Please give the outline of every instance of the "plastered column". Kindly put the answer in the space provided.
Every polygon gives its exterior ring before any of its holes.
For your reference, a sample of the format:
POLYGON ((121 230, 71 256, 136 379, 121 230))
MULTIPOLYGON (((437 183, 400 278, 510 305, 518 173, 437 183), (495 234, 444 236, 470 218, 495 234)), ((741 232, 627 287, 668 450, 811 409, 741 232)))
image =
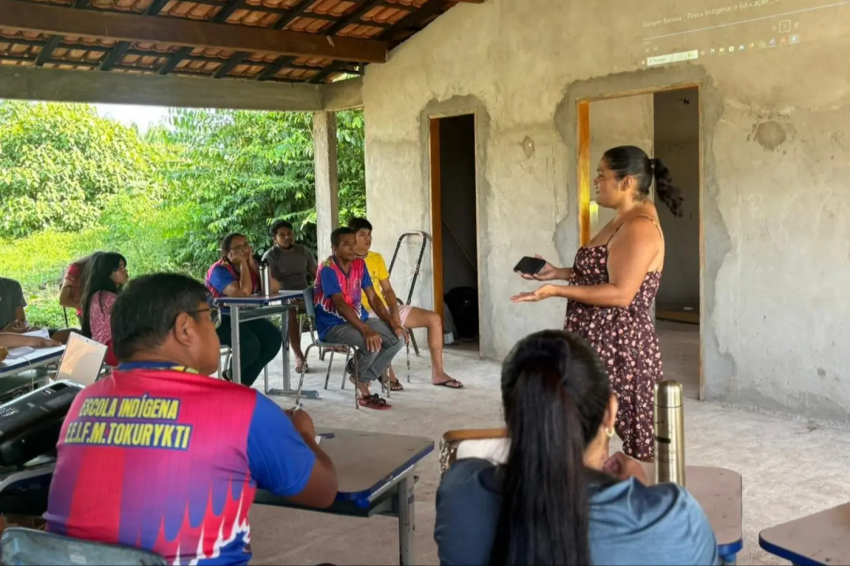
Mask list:
POLYGON ((314 115, 313 131, 316 185, 317 229, 318 255, 319 262, 331 253, 330 235, 332 231, 339 226, 338 179, 337 158, 336 120, 334 112, 321 112, 314 115))

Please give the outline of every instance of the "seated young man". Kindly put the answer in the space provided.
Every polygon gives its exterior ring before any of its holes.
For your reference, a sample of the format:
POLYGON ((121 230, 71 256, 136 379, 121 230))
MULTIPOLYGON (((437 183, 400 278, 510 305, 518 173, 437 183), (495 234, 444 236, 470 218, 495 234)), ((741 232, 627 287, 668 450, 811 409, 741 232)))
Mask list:
MULTIPOLYGON (((379 253, 371 251, 372 237, 372 225, 368 220, 361 218, 352 218, 347 225, 356 233, 356 254, 364 259, 370 276, 375 287, 375 291, 381 302, 389 311, 394 322, 407 329, 420 328, 427 328, 428 344, 432 367, 432 385, 456 389, 462 389, 464 384, 445 373, 443 365, 443 328, 441 318, 435 312, 408 305, 399 305, 390 281, 390 276, 383 258, 379 253)), ((402 391, 402 387, 390 365, 391 391, 402 391)), ((363 304, 370 312, 374 312, 371 300, 364 297, 363 304)))
MULTIPOLYGON (((278 220, 271 226, 271 232, 275 245, 263 255, 263 260, 267 262, 272 277, 277 280, 282 290, 302 290, 308 287, 308 274, 311 279, 315 280, 318 267, 317 262, 312 253, 305 247, 295 243, 295 235, 291 223, 283 220, 278 220)), ((289 340, 292 351, 296 358, 296 372, 309 371, 301 346, 301 329, 298 324, 297 313, 294 309, 289 314, 289 340)), ((301 305, 301 300, 296 302, 301 305)))
MULTIPOLYGON (((350 377, 358 389, 360 406, 381 410, 391 408, 378 394, 370 394, 370 382, 379 379, 403 344, 402 340, 407 338, 404 328, 392 320, 388 311, 378 299, 364 261, 355 255, 355 233, 349 228, 342 227, 332 231, 331 240, 333 254, 320 266, 314 289, 314 300, 317 328, 320 339, 326 342, 348 344, 357 347, 357 367, 360 375, 350 377), (363 293, 376 307, 377 319, 369 317, 361 302, 363 293)), ((351 362, 347 369, 352 375, 355 365, 351 362)))
MULTIPOLYGON (((23 334, 38 329, 27 324, 25 309, 27 305, 20 282, 0 276, 0 332, 23 334)), ((72 329, 49 329, 50 338, 62 344, 66 343, 72 329)))
POLYGON ((251 557, 248 515, 258 489, 264 489, 308 507, 325 508, 333 502, 337 493, 337 476, 332 462, 316 443, 313 422, 303 410, 288 414, 255 390, 209 377, 219 366, 218 311, 208 305, 209 294, 202 284, 179 274, 155 274, 133 280, 116 301, 112 312, 113 346, 121 364, 113 374, 87 387, 77 396, 63 424, 45 518, 50 532, 81 539, 142 548, 163 556, 170 564, 247 564, 251 557))

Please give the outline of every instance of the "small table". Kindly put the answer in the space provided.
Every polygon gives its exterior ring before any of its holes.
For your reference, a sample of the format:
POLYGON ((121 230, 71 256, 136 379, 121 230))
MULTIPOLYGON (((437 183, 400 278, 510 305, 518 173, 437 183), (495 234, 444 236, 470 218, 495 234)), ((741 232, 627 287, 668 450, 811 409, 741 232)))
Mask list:
POLYGON ((759 544, 765 551, 787 560, 796 565, 827 565, 850 564, 850 503, 848 503, 761 531, 759 535, 759 544))
MULTIPOLYGON (((308 509, 333 514, 367 518, 377 515, 397 516, 399 523, 399 549, 401 566, 415 565, 413 542, 415 520, 414 511, 414 471, 416 464, 434 450, 434 441, 428 438, 364 432, 338 429, 319 429, 317 433, 323 436, 320 446, 328 455, 336 467, 339 483, 339 490, 335 501, 330 508, 323 510, 308 509)), ((306 509, 265 491, 258 491, 254 503, 284 507, 306 509)))
POLYGON ((51 348, 42 348, 36 349, 31 352, 20 357, 7 357, 4 361, 0 362, 0 378, 5 377, 12 376, 27 370, 40 368, 44 366, 60 362, 65 350, 65 345, 51 348))
MULTIPOLYGON (((234 383, 241 383, 240 348, 240 337, 239 324, 247 321, 281 315, 282 322, 281 326, 283 373, 283 389, 268 389, 268 382, 264 388, 265 394, 279 396, 296 396, 297 392, 291 388, 289 360, 289 338, 288 334, 289 322, 288 312, 298 307, 286 301, 303 297, 303 291, 283 291, 269 297, 258 295, 247 297, 220 297, 215 300, 216 306, 229 309, 231 328, 232 374, 234 383)), ((302 396, 316 400, 319 396, 318 391, 302 391, 302 396)))
MULTIPOLYGON (((743 548, 742 525, 742 478, 739 473, 724 468, 693 466, 686 466, 685 474, 686 488, 706 513, 718 543, 718 552, 724 564, 735 564, 737 555, 743 548)), ((642 463, 649 485, 655 484, 655 473, 654 464, 642 463)))

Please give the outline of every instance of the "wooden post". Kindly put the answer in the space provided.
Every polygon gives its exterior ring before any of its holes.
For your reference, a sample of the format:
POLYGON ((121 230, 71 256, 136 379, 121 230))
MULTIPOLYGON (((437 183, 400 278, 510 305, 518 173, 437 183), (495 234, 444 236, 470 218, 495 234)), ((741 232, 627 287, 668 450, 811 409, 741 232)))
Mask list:
POLYGON ((590 239, 590 199, 591 188, 590 167, 590 102, 582 99, 578 104, 578 192, 578 200, 579 208, 578 212, 579 224, 579 242, 583 247, 590 239))
POLYGON ((313 131, 315 166, 316 192, 318 258, 320 262, 332 253, 330 240, 331 232, 339 226, 338 180, 337 157, 336 115, 332 112, 319 112, 314 115, 314 124, 313 131))

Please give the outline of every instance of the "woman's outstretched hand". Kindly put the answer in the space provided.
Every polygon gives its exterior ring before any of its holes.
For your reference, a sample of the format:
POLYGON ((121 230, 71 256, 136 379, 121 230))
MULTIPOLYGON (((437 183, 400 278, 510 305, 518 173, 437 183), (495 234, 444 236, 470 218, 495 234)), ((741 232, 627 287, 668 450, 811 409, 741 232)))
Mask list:
POLYGON ((511 297, 511 301, 514 303, 529 302, 537 302, 554 296, 553 289, 554 286, 546 284, 532 292, 523 292, 511 297))
MULTIPOLYGON (((529 274, 520 273, 520 275, 523 279, 541 281, 549 281, 557 279, 558 272, 559 270, 546 260, 545 264, 538 273, 533 275, 529 274)), ((544 259, 539 255, 535 255, 535 259, 544 259)))

